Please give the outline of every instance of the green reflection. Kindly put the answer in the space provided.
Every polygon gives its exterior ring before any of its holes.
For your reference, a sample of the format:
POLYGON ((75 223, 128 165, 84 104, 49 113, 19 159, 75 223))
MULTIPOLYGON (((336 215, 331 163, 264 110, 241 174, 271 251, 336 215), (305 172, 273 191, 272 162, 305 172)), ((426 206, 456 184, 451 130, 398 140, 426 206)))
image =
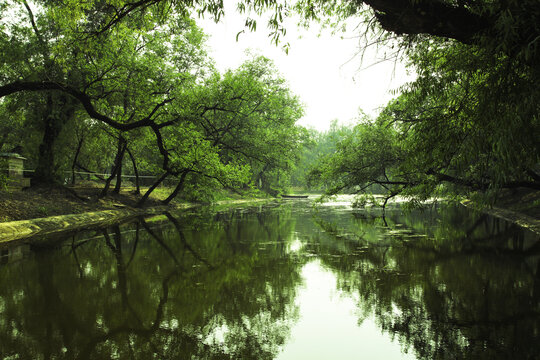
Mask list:
POLYGON ((285 249, 294 225, 290 218, 283 222, 279 216, 258 214, 265 226, 253 221, 243 221, 245 215, 229 212, 193 216, 182 219, 168 215, 170 222, 166 224, 149 223, 142 219, 135 224, 103 230, 99 237, 90 241, 75 237, 54 247, 29 247, 25 260, 8 262, 0 269, 0 343, 0 358, 45 359, 103 359, 107 358, 136 359, 272 359, 286 339, 291 322, 295 320, 297 311, 294 299, 302 263, 287 256, 285 249), (190 228, 183 228, 183 223, 190 223, 190 228), (260 243, 273 244, 262 247, 260 243))
POLYGON ((358 307, 365 318, 374 313, 380 327, 422 359, 533 359, 540 354, 539 334, 540 330, 540 278, 539 263, 540 247, 538 237, 520 230, 514 225, 495 220, 484 215, 473 215, 460 208, 445 207, 441 210, 412 213, 405 217, 396 211, 387 219, 371 217, 365 213, 350 213, 342 217, 331 214, 320 216, 315 220, 328 237, 316 242, 317 250, 326 265, 336 273, 339 289, 358 295, 358 307))

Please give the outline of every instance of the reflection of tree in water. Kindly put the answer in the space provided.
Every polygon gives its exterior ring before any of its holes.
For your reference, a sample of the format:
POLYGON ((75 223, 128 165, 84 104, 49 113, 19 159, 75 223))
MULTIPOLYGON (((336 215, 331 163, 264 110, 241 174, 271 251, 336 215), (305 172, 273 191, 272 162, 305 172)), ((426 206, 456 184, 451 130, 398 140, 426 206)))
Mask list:
POLYGON ((430 213, 421 213, 402 219, 386 219, 390 225, 385 229, 381 219, 359 216, 355 218, 325 220, 321 217, 315 221, 329 236, 321 242, 318 251, 324 263, 335 270, 340 288, 359 294, 359 306, 365 315, 374 314, 381 328, 396 337, 404 347, 411 347, 420 359, 532 359, 540 355, 540 261, 540 244, 538 237, 522 231, 515 226, 484 216, 464 216, 462 211, 450 208, 440 213, 439 221, 432 222, 430 213), (386 235, 371 238, 373 227, 386 235), (404 222, 407 226, 397 226, 404 222), (423 232, 430 236, 420 236, 423 232))
POLYGON ((105 230, 98 239, 87 241, 75 237, 56 246, 33 247, 27 260, 5 264, 0 270, 0 358, 49 359, 53 358, 78 359, 103 359, 107 358, 160 359, 272 359, 284 342, 297 313, 294 300, 302 263, 287 256, 285 243, 279 240, 291 235, 293 223, 289 219, 285 221, 274 215, 263 215, 264 219, 245 213, 237 217, 230 213, 192 215, 187 220, 168 215, 168 225, 164 226, 151 220, 105 230), (258 221, 263 221, 268 228, 261 228, 258 221), (248 215, 253 221, 241 220, 248 215))

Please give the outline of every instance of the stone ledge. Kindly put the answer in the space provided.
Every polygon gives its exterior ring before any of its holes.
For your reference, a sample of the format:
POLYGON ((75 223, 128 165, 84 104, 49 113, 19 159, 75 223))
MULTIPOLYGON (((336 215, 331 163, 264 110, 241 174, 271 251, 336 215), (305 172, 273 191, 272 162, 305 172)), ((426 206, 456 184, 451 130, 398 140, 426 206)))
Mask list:
POLYGON ((4 243, 36 236, 49 235, 69 231, 79 230, 99 226, 104 226, 126 220, 133 217, 144 215, 152 215, 162 213, 172 209, 169 207, 164 206, 155 208, 141 209, 130 208, 115 210, 108 210, 78 214, 63 215, 50 217, 8 222, 0 223, 0 243, 4 243))

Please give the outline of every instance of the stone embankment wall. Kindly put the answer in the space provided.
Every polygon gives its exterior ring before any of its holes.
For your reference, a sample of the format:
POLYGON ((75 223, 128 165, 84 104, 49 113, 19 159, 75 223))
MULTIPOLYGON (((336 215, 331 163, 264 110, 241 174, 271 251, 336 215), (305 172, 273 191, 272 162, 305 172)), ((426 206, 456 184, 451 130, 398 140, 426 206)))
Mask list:
MULTIPOLYGON (((518 212, 501 208, 494 207, 490 208, 482 209, 481 211, 490 215, 516 224, 539 235, 540 235, 540 219, 537 219, 518 212)), ((467 200, 462 202, 463 205, 473 208, 474 204, 471 200, 467 200)))
POLYGON ((158 207, 149 209, 130 209, 108 210, 78 214, 65 215, 18 221, 0 223, 0 243, 3 243, 38 236, 43 236, 70 231, 74 231, 96 227, 100 227, 124 221, 137 216, 159 214, 171 209, 169 207, 158 207))

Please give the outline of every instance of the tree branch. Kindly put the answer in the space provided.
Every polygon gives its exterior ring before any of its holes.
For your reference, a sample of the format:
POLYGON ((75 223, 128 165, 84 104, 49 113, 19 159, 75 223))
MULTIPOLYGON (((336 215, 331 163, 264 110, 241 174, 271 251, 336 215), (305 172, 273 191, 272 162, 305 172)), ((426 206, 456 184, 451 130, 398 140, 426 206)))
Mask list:
MULTIPOLYGON (((63 92, 70 95, 79 101, 91 118, 98 120, 120 131, 127 131, 146 126, 150 126, 154 123, 149 116, 137 121, 130 123, 120 123, 105 115, 98 112, 92 103, 90 96, 76 89, 66 85, 55 82, 49 81, 34 82, 30 81, 16 81, 6 85, 0 86, 0 98, 22 91, 46 91, 55 90, 63 92)), ((155 112, 154 110, 151 114, 152 116, 155 112)))
POLYGON ((375 15, 380 24, 385 30, 390 31, 399 35, 406 34, 429 34, 454 39, 467 44, 472 44, 478 34, 487 30, 493 26, 493 19, 486 15, 477 14, 466 8, 452 5, 445 2, 434 0, 368 0, 358 1, 355 2, 362 2, 368 5, 375 11, 375 15))

